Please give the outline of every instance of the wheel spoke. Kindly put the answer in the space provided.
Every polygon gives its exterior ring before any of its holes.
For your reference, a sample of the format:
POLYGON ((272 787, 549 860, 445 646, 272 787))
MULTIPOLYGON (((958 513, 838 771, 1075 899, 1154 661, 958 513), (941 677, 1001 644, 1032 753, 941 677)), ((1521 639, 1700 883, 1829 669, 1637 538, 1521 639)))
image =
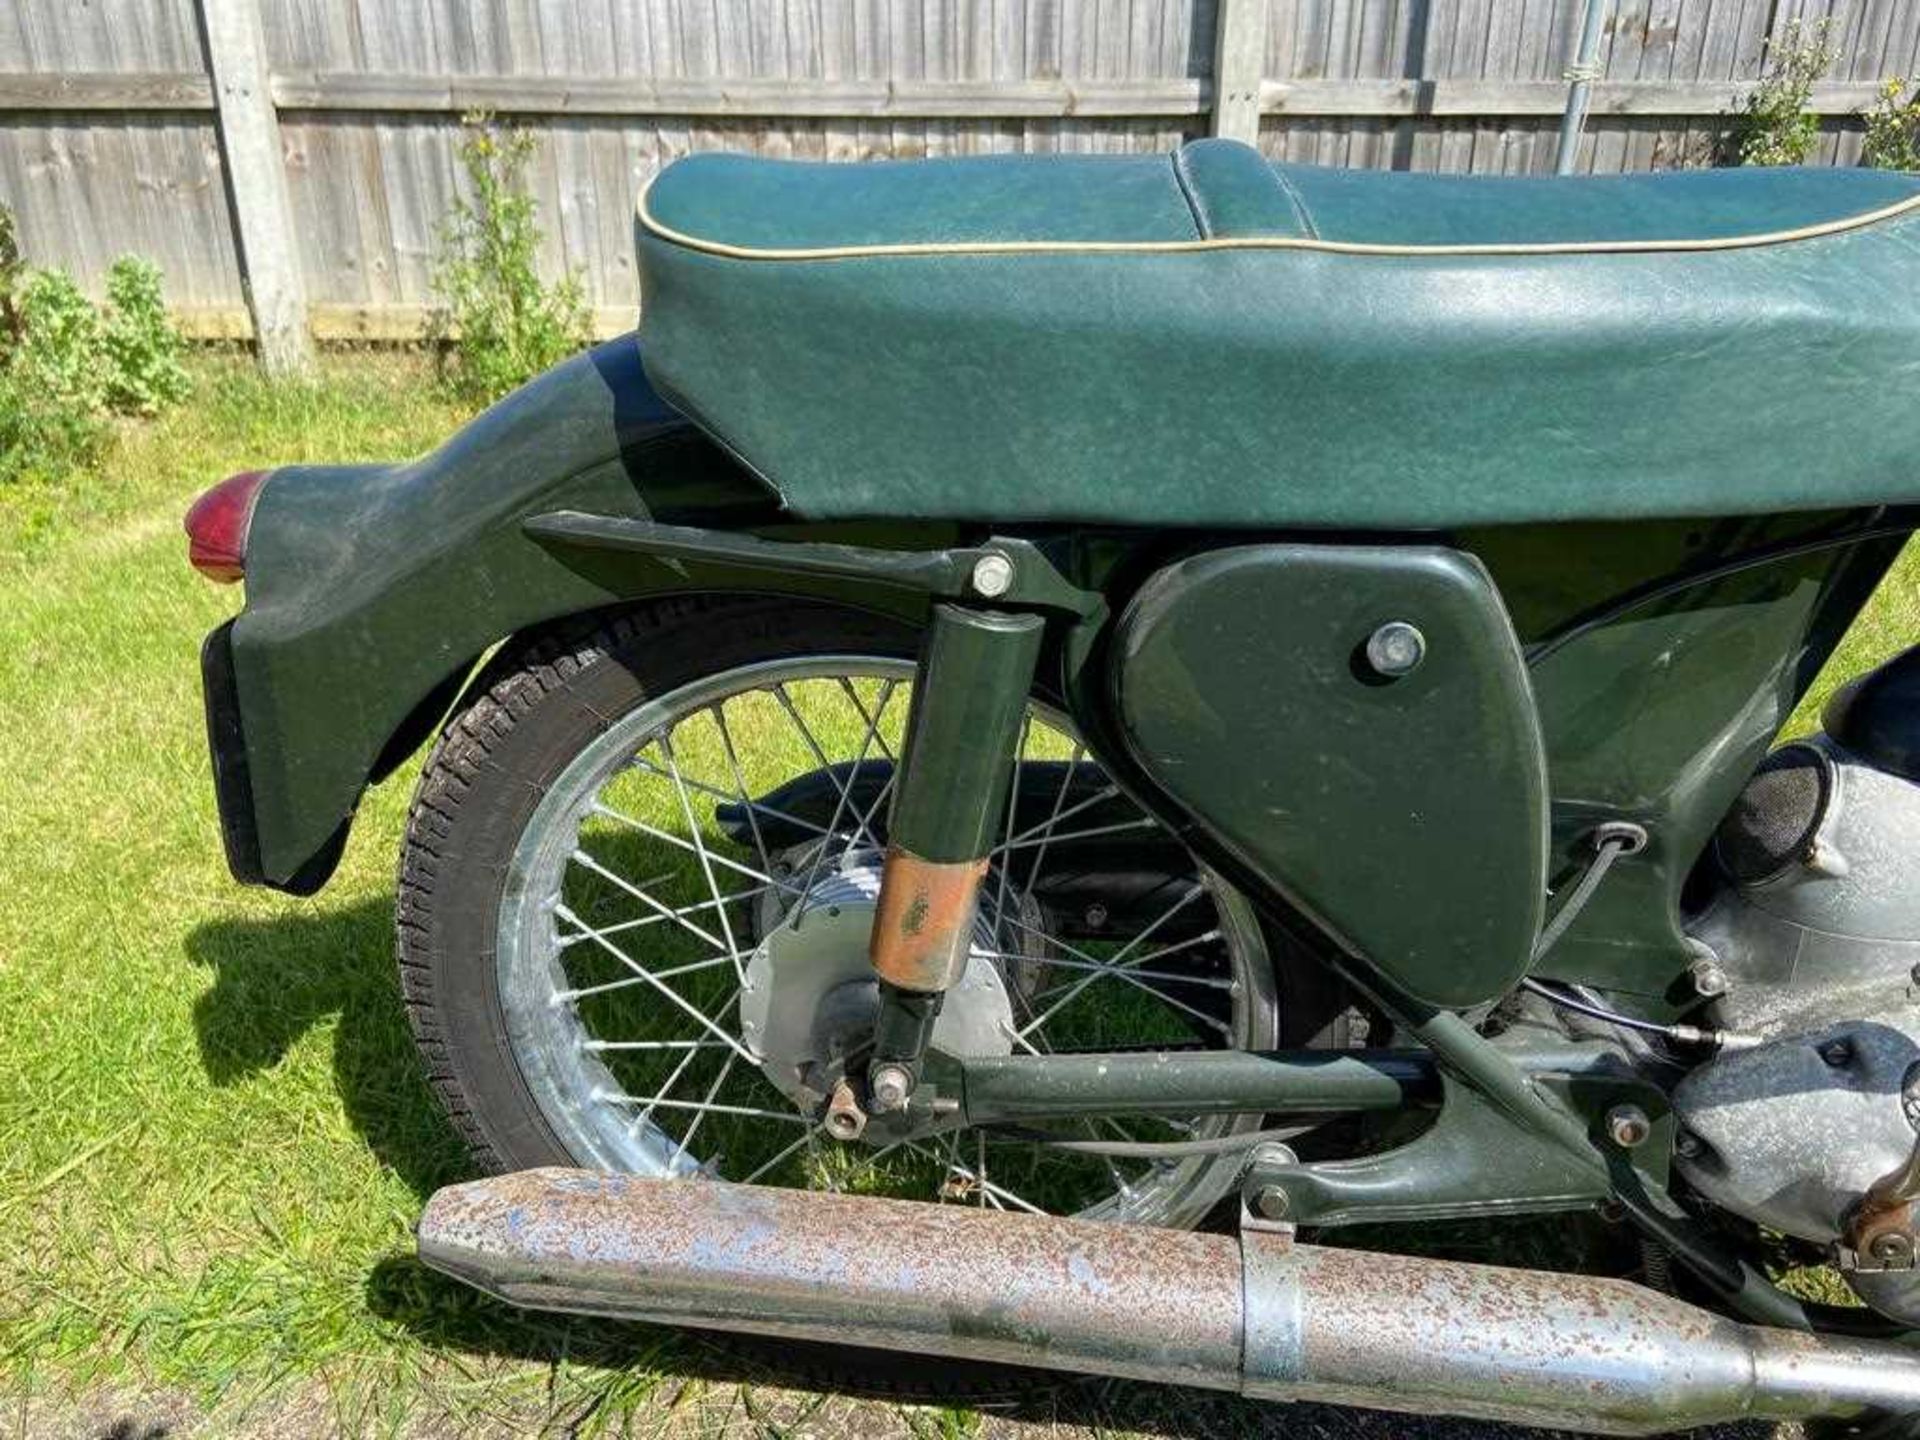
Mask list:
MULTIPOLYGON (((772 692, 795 726, 807 747, 839 794, 840 801, 843 805, 850 802, 850 785, 842 783, 834 773, 833 765, 794 704, 783 683, 775 682, 772 692)), ((840 811, 837 807, 835 818, 836 824, 840 811)), ((868 835, 870 843, 873 837, 868 835)))
POLYGON ((724 701, 713 704, 710 712, 718 732, 737 794, 738 801, 744 806, 749 829, 764 870, 770 873, 774 868, 771 856, 758 823, 757 811, 760 807, 750 796, 749 790, 725 716, 724 701))
MULTIPOLYGON (((715 1113, 715 1100, 731 1072, 736 1056, 728 1054, 700 1104, 675 1147, 675 1162, 685 1158, 692 1140, 708 1114, 715 1113)), ((740 1107, 730 1107, 726 1113, 745 1113, 761 1118, 769 1117, 778 1112, 759 1112, 740 1107)))
POLYGON ((1049 834, 1041 837, 1009 840, 994 850, 994 854, 1003 855, 1015 850, 1038 847, 1043 849, 1051 843, 1072 841, 1143 829, 1157 828, 1157 823, 1146 816, 1135 819, 1063 834, 1049 834))
MULTIPOLYGON (((1204 886, 1195 884, 1175 904, 1128 941, 1109 963, 1113 971, 1121 970, 1128 954, 1168 922, 1194 899, 1206 892, 1204 886)), ((1095 973, 1076 982, 1065 997, 1021 1029, 1022 1036, 1031 1035, 1101 976, 1095 973)), ((1142 963, 1162 952, 1150 952, 1135 963, 1142 963)))
MULTIPOLYGON (((879 733, 880 718, 877 712, 870 718, 851 681, 844 677, 839 677, 839 685, 874 737, 884 758, 892 762, 895 758, 883 735, 879 733)), ((890 680, 883 682, 883 697, 878 708, 883 710, 893 688, 898 682, 890 680)))
POLYGON ((908 1141, 906 1145, 908 1149, 938 1165, 943 1165, 966 1180, 980 1187, 981 1192, 1008 1202, 1021 1209, 1037 1215, 1044 1215, 1048 1212, 1011 1191, 988 1180, 978 1171, 957 1160, 949 1160, 935 1152, 931 1152, 917 1142, 908 1141))
MULTIPOLYGON (((1153 971, 1129 967, 1121 971, 1108 962, 1089 962, 1049 956, 1040 961, 1047 967, 1115 974, 1142 980, 1158 980, 1230 991, 1235 987, 1232 981, 1216 977, 1179 974, 1175 972, 1153 971)), ((977 950, 971 953, 978 957, 1019 963, 1035 963, 1036 956, 977 950)), ((1055 993, 1062 987, 1056 987, 1036 999, 1055 993)), ((1156 951, 1152 959, 1168 952, 1156 951)))
POLYGON ((755 814, 771 816, 796 827, 829 838, 856 838, 829 829, 790 812, 698 780, 675 776, 668 769, 655 765, 640 755, 630 761, 630 768, 664 779, 674 780, 687 789, 732 803, 740 803, 748 813, 751 825, 755 814))
MULTIPOLYGON (((1023 900, 1031 898, 1043 867, 1053 831, 1057 828, 1065 802, 1084 752, 1083 747, 1076 743, 1072 748, 1069 760, 1063 769, 1060 786, 1048 819, 1045 824, 1044 838, 1033 859, 1022 895, 1023 900)), ((1009 845, 1013 837, 1009 835, 1009 845)))
MULTIPOLYGON (((588 934, 589 938, 628 967, 635 974, 750 1063, 757 1063, 756 1056, 706 1014, 600 934, 563 905, 555 910, 588 934)), ((722 1013, 738 998, 739 992, 737 988, 733 995, 721 1008, 722 1013)))
MULTIPOLYGON (((1030 711, 1024 718, 1016 745, 1009 793, 1006 800, 1007 816, 1005 830, 1007 841, 1003 851, 1011 848, 1013 828, 1017 820, 1018 800, 1021 790, 1024 756, 1032 731, 1032 716, 1030 711)), ((1004 915, 1007 911, 1008 888, 1011 875, 1011 865, 1004 863, 1000 867, 1000 872, 995 909, 995 915, 1004 915)))
POLYGON ((665 1099, 658 1096, 646 1100, 617 1091, 607 1091, 596 1097, 608 1103, 644 1105, 648 1109, 671 1109, 747 1117, 808 1125, 814 1122, 796 1112, 781 1112, 752 1107, 710 1103, 706 1101, 681 1101, 665 1099))
POLYGON ((784 1147, 737 1183, 744 1184, 754 1184, 802 1148, 811 1149, 814 1142, 822 1132, 823 1127, 816 1122, 810 1122, 809 1127, 800 1137, 784 1147))
MULTIPOLYGON (((658 915, 703 940, 723 955, 731 954, 731 947, 705 929, 601 864, 583 849, 576 849, 570 858, 581 867, 606 880, 624 893, 646 905, 658 915)), ((592 929, 571 912, 567 917, 584 928, 592 929)), ((595 936, 603 938, 596 930, 595 936)))
MULTIPOLYGON (((728 904, 743 903, 765 894, 775 887, 768 885, 761 885, 726 895, 719 901, 708 900, 673 908, 666 914, 651 914, 637 919, 618 922, 602 927, 599 933, 610 936, 647 928, 728 904)), ((571 934, 558 937, 561 945, 565 947, 580 943, 588 937, 583 934, 571 934)), ((728 957, 722 956, 721 961, 726 961, 728 957)))
MULTIPOLYGON (((839 798, 828 827, 829 837, 837 829, 841 815, 850 803, 852 791, 858 785, 859 773, 866 761, 879 724, 894 691, 894 682, 888 682, 881 695, 874 718, 867 728, 846 784, 839 787, 839 798)), ((805 915, 820 868, 827 852, 828 842, 823 841, 815 850, 791 923, 797 929, 805 915)), ((871 831, 864 831, 864 827, 855 834, 866 833, 872 840, 871 831)))
POLYGON ((671 743, 670 734, 662 733, 657 742, 674 784, 677 797, 720 923, 726 953, 732 961, 741 985, 746 983, 745 966, 734 936, 725 901, 721 893, 708 852, 701 837, 701 827, 695 816, 671 743))
MULTIPOLYGON (((595 801, 590 808, 591 813, 600 815, 648 836, 691 853, 695 853, 695 847, 688 841, 622 812, 600 801, 595 801)), ((715 863, 760 882, 765 886, 788 893, 796 893, 797 886, 714 851, 712 858, 715 863)))
MULTIPOLYGON (((570 1001, 666 979, 728 965, 730 961, 724 956, 717 956, 707 959, 688 963, 659 971, 631 975, 622 979, 577 989, 555 990, 549 999, 554 1002, 570 1001)), ((589 931, 562 938, 570 942, 592 941, 595 935, 589 931)), ((611 928, 597 933, 604 935, 613 933, 611 928)))
POLYGON ((1119 787, 1109 784, 1095 794, 1050 817, 1048 821, 1012 836, 1009 841, 996 849, 995 854, 1013 844, 1027 840, 1058 824, 1061 821, 1121 794, 1119 787))

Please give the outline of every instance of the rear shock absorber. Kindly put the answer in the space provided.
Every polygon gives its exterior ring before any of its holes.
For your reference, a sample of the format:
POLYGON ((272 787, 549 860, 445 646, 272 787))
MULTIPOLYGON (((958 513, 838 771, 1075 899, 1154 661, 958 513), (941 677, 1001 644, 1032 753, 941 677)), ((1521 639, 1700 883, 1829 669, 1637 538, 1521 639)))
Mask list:
POLYGON ((1044 631, 1041 617, 942 604, 932 610, 889 817, 889 842, 870 944, 870 959, 879 981, 880 1000, 868 1077, 869 1101, 877 1112, 903 1107, 919 1081, 922 1060, 946 991, 959 981, 968 963, 980 890, 1005 813, 1011 776, 1044 631))

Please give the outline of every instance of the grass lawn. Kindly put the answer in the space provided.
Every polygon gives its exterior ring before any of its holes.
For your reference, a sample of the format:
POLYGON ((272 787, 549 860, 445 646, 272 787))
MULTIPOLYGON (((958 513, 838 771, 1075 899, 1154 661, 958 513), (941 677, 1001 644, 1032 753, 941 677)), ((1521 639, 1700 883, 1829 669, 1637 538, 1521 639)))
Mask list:
MULTIPOLYGON (((908 1408, 811 1394, 703 1342, 640 1327, 519 1316, 424 1272, 411 1260, 411 1223, 431 1189, 464 1173, 464 1158, 418 1075, 390 958, 393 869, 412 768, 368 797, 339 876, 320 898, 303 902, 235 886, 220 857, 201 730, 196 659, 200 637, 237 605, 238 592, 205 584, 186 567, 178 516, 200 488, 233 469, 306 460, 388 458, 429 447, 460 421, 415 359, 334 360, 320 387, 267 388, 240 362, 202 359, 194 401, 157 424, 129 431, 103 470, 61 497, 0 495, 0 855, 0 1434, 176 1433, 313 1433, 966 1434, 1003 1429, 1105 1434, 1396 1433, 1393 1426, 1336 1411, 1290 1412, 1128 1386, 1070 1386, 1009 1416, 908 1408)), ((1920 565, 1910 552, 1822 683, 1823 688, 1920 636, 1920 565)))

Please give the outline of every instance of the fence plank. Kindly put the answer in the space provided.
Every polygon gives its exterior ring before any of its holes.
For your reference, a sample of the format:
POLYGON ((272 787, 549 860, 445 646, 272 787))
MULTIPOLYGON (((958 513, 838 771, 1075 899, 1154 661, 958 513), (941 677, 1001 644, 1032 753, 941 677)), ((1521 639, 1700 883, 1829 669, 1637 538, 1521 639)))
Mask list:
POLYGON ((0 73, 0 111, 100 111, 131 110, 201 112, 214 110, 213 87, 205 76, 187 72, 94 71, 90 72, 0 73))
POLYGON ((264 37, 255 0, 201 0, 224 156, 247 293, 263 365, 273 374, 304 370, 311 361, 300 254, 296 248, 279 122, 270 91, 264 37))
MULTIPOLYGON (((971 80, 906 82, 665 79, 641 82, 562 77, 442 76, 341 72, 272 74, 268 82, 275 108, 291 112, 456 115, 475 107, 520 116, 927 120, 1190 118, 1208 114, 1213 89, 1205 79, 988 82, 971 80)), ((1559 114, 1567 91, 1560 79, 1459 78, 1323 78, 1263 81, 1257 90, 1259 113, 1302 117, 1505 116, 1559 114)), ((37 112, 142 111, 189 113, 214 109, 213 89, 205 79, 187 74, 94 73, 57 75, 0 74, 0 109, 37 112)), ((1610 80, 1595 83, 1594 113, 1701 118, 1736 109, 1752 86, 1752 80, 1610 80)), ((1874 100, 1877 81, 1826 81, 1814 87, 1808 109, 1823 117, 1850 117, 1874 100)))
POLYGON ((1214 135, 1252 142, 1257 139, 1260 123, 1262 74, 1266 51, 1267 0, 1218 0, 1216 19, 1216 50, 1211 128, 1214 135))

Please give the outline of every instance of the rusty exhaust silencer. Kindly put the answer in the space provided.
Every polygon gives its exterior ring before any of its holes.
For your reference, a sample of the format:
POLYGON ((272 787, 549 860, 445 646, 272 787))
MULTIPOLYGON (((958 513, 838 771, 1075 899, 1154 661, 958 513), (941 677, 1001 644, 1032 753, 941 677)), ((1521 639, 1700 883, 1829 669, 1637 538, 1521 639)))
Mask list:
POLYGON ((1920 1410, 1920 1353, 1891 1345, 1747 1327, 1630 1283, 1295 1244, 1288 1234, 1247 1229, 1238 1239, 964 1208, 702 1182, 640 1180, 548 1168, 449 1187, 432 1197, 418 1229, 423 1261, 515 1305, 1231 1390, 1262 1399, 1299 1399, 1638 1435, 1739 1418, 1920 1410))

